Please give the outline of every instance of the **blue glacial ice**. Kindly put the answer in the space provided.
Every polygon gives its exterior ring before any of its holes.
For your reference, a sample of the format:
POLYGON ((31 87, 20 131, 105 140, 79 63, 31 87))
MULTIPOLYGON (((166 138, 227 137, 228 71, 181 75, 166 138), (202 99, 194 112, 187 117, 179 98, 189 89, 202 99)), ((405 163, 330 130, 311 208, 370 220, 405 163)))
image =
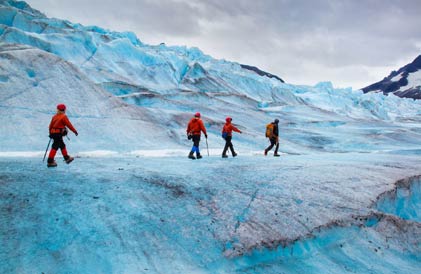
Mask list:
MULTIPOLYGON (((63 20, 49 18, 21 1, 1 0, 0 5, 0 247, 0 273, 356 273, 417 273, 420 268, 421 234, 419 211, 420 206, 421 102, 378 94, 365 94, 352 88, 338 89, 327 81, 313 86, 297 86, 259 75, 234 62, 213 59, 196 48, 144 44, 132 33, 119 33, 94 26, 84 26, 63 20), (46 169, 41 160, 48 141, 48 125, 58 102, 68 105, 67 114, 80 133, 65 140, 69 151, 77 159, 69 166, 59 161, 58 169, 46 169), (194 162, 185 157, 192 144, 186 138, 186 123, 197 110, 201 112, 207 129, 210 156, 194 162), (268 144, 264 136, 264 126, 275 118, 280 119, 281 158, 263 157, 263 150, 268 144), (234 135, 234 145, 239 154, 238 158, 220 159, 224 142, 219 134, 227 115, 244 133, 234 135)), ((205 155, 205 144, 202 140, 201 149, 205 155)))
POLYGON ((220 158, 206 157, 199 163, 181 157, 120 157, 78 158, 71 165, 59 164, 58 169, 47 169, 35 158, 1 158, 1 213, 0 230, 3 244, 0 249, 1 273, 137 273, 141 272, 162 273, 336 273, 351 272, 364 273, 368 271, 375 273, 414 273, 419 268, 420 224, 382 213, 373 209, 373 201, 392 186, 401 173, 415 174, 421 162, 418 157, 359 154, 326 155, 323 159, 313 155, 290 156, 276 163, 263 157, 248 156, 226 161, 220 158), (413 163, 402 167, 390 167, 391 163, 411 159, 413 163), (362 164, 357 175, 355 169, 362 164))
POLYGON ((378 200, 377 205, 377 209, 382 212, 398 216, 403 219, 408 220, 412 220, 417 222, 421 222, 421 180, 420 176, 415 176, 417 177, 403 179, 398 181, 395 188, 381 195, 378 200))

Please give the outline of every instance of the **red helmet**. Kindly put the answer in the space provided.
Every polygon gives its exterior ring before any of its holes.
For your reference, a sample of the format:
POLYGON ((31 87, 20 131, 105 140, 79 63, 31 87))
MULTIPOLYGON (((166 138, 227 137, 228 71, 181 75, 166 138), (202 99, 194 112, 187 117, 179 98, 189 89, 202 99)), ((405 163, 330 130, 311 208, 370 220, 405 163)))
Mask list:
POLYGON ((200 118, 201 116, 200 112, 196 112, 194 116, 200 118))
POLYGON ((228 116, 227 118, 226 116, 226 122, 231 122, 232 120, 232 118, 228 116))
POLYGON ((57 109, 61 111, 65 111, 66 110, 66 106, 63 104, 58 104, 57 107, 57 109))

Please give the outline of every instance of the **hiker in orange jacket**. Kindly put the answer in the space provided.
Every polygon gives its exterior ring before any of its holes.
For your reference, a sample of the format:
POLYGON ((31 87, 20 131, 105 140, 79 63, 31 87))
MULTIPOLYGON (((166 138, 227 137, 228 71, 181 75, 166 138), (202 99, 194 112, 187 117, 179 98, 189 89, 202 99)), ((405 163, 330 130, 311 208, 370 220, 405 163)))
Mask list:
POLYGON ((201 132, 203 132, 205 136, 206 139, 207 137, 207 132, 202 120, 200 119, 201 115, 198 111, 190 121, 189 121, 186 132, 187 132, 188 139, 190 139, 193 141, 193 145, 191 151, 188 156, 188 158, 193 159, 201 159, 202 157, 200 153, 199 146, 199 144, 201 136, 201 132), (194 155, 195 151, 196 153, 196 158, 194 155))
POLYGON ((226 122, 222 130, 222 136, 225 140, 226 141, 225 146, 222 153, 222 158, 226 158, 228 157, 226 153, 229 147, 231 151, 233 157, 237 157, 237 153, 235 153, 232 142, 231 143, 232 137, 232 133, 233 131, 237 132, 241 134, 242 132, 231 123, 232 119, 231 117, 226 117, 226 122))
POLYGON ((279 132, 278 127, 279 121, 280 120, 276 119, 271 123, 267 125, 269 126, 270 124, 270 132, 268 132, 268 128, 267 127, 266 137, 269 138, 270 144, 265 150, 264 153, 265 156, 267 156, 267 153, 275 146, 274 156, 277 157, 281 156, 278 154, 279 144, 279 132))
POLYGON ((58 149, 60 148, 65 161, 68 164, 74 160, 74 158, 68 155, 65 144, 62 137, 67 135, 67 128, 74 132, 75 135, 78 136, 78 132, 73 126, 65 113, 66 107, 64 104, 57 104, 57 113, 53 116, 49 126, 50 139, 51 138, 54 140, 48 157, 47 166, 50 167, 56 167, 57 164, 54 158, 58 149))

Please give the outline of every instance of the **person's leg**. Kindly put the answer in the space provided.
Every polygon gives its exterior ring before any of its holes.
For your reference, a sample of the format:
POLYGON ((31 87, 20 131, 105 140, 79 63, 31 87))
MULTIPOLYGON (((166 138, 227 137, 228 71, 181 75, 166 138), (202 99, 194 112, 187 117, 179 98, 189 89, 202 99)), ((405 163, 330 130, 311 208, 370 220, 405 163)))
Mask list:
POLYGON ((52 134, 51 137, 53 140, 53 142, 52 147, 49 153, 49 155, 47 161, 47 166, 52 167, 57 166, 57 165, 54 159, 58 149, 59 149, 60 145, 59 142, 60 144, 59 136, 55 135, 57 134, 52 134))
POLYGON ((276 140, 275 140, 271 138, 272 139, 269 139, 271 144, 265 149, 265 154, 264 152, 265 156, 266 156, 269 150, 270 151, 272 149, 275 144, 276 140))
POLYGON ((194 153, 196 153, 198 159, 199 157, 201 158, 199 149, 200 135, 193 135, 192 138, 193 145, 188 157, 188 158, 192 159, 196 159, 196 156, 195 158, 194 153))
POLYGON ((59 145, 62 155, 66 163, 68 164, 74 160, 74 158, 68 155, 67 149, 62 137, 62 135, 60 138, 59 145))
POLYGON ((230 141, 230 136, 226 136, 225 141, 226 141, 225 144, 222 154, 223 159, 224 158, 227 158, 228 156, 227 157, 226 153, 229 147, 230 141))
POLYGON ((192 140, 193 144, 190 152, 188 156, 188 158, 192 159, 196 159, 196 156, 195 158, 194 154, 196 150, 195 142, 194 141, 193 137, 192 135, 192 140))
POLYGON ((278 154, 279 144, 280 143, 277 143, 275 149, 274 156, 276 156, 276 157, 281 155, 278 154))
POLYGON ((234 150, 234 148, 232 142, 232 136, 229 136, 228 145, 231 152, 234 158, 236 155, 237 155, 234 150))
POLYGON ((68 154, 65 143, 64 142, 62 138, 60 138, 59 142, 58 140, 59 147, 61 151, 62 155, 65 161, 69 156, 68 155, 68 154))
POLYGON ((223 158, 227 158, 228 156, 227 157, 226 153, 228 149, 228 143, 226 142, 223 150, 222 155, 223 158))
POLYGON ((196 148, 195 150, 196 154, 196 158, 198 159, 202 158, 201 154, 200 153, 199 145, 200 141, 200 135, 194 135, 193 137, 194 145, 196 148))

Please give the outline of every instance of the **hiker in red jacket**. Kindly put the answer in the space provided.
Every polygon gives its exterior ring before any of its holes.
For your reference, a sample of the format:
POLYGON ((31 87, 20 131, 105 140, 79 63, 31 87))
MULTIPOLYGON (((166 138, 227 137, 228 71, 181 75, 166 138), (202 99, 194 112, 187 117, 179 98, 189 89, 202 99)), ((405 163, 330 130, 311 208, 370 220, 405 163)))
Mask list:
POLYGON ((73 126, 65 113, 66 107, 64 104, 57 104, 57 113, 53 116, 49 126, 49 133, 51 134, 48 136, 54 140, 48 157, 47 166, 50 167, 56 167, 57 164, 54 158, 58 149, 60 148, 65 161, 68 164, 74 160, 74 158, 68 155, 65 144, 62 137, 67 135, 67 127, 77 136, 78 134, 77 130, 73 126))
POLYGON ((231 143, 232 137, 232 132, 234 131, 239 133, 243 133, 231 123, 232 119, 231 117, 228 117, 227 116, 225 125, 223 127, 222 132, 222 136, 225 140, 226 141, 225 146, 222 153, 222 158, 226 158, 228 157, 226 153, 229 147, 231 151, 233 157, 237 157, 237 153, 235 153, 232 142, 231 143))
POLYGON ((206 139, 207 137, 207 132, 202 120, 200 119, 201 115, 198 111, 194 116, 189 122, 187 128, 187 133, 188 139, 193 141, 193 145, 191 151, 188 156, 188 158, 193 159, 201 159, 202 157, 200 153, 199 146, 199 144, 201 136, 201 132, 203 132, 205 136, 206 139), (195 151, 196 153, 196 158, 194 155, 195 151))

